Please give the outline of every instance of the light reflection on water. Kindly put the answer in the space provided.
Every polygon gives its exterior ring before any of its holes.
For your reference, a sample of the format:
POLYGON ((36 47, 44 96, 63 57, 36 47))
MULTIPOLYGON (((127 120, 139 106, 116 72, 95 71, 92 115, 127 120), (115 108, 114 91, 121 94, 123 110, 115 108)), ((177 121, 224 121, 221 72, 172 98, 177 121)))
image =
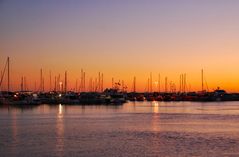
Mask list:
POLYGON ((155 101, 153 102, 152 103, 153 112, 152 121, 152 131, 154 131, 155 132, 160 130, 159 125, 160 127, 159 123, 160 125, 159 121, 160 119, 159 115, 160 117, 159 110, 159 103, 155 101))
POLYGON ((92 106, 69 105, 47 105, 18 107, 0 106, 0 156, 49 156, 50 153, 53 156, 235 156, 239 155, 239 102, 204 103, 188 102, 157 102, 130 102, 120 106, 92 106))
POLYGON ((56 132, 57 130, 56 136, 56 140, 57 140, 56 144, 56 148, 57 156, 63 156, 64 148, 64 122, 63 111, 63 107, 60 103, 59 106, 57 117, 56 120, 57 120, 56 123, 56 132))

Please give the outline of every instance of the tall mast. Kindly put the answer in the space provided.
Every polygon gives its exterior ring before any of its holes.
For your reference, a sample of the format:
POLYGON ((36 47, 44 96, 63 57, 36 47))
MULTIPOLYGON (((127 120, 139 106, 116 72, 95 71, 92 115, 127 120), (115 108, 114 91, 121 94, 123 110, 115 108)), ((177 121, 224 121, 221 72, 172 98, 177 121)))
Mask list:
POLYGON ((99 71, 98 76, 98 92, 100 92, 101 88, 101 73, 99 71))
POLYGON ((181 73, 180 75, 179 84, 180 82, 179 87, 179 91, 181 94, 181 73))
POLYGON ((23 77, 21 77, 21 91, 23 91, 23 77))
POLYGON ((202 87, 202 92, 204 89, 204 77, 203 68, 201 71, 201 75, 202 87))
POLYGON ((182 74, 182 91, 184 94, 184 74, 182 74))
POLYGON ((2 84, 3 72, 1 70, 1 75, 0 80, 1 78, 0 83, 0 93, 1 91, 1 84, 2 84))
POLYGON ((42 90, 44 93, 45 88, 44 90, 44 76, 42 79, 42 90))
POLYGON ((86 89, 85 88, 86 77, 86 73, 84 71, 83 74, 83 85, 84 93, 86 89))
POLYGON ((160 82, 160 73, 158 76, 158 91, 160 94, 160 85, 161 87, 160 82))
POLYGON ((91 92, 91 78, 90 76, 89 81, 88 91, 91 92))
POLYGON ((42 69, 40 69, 40 92, 42 92, 43 88, 43 79, 42 76, 43 78, 42 73, 42 69))
POLYGON ((4 67, 3 73, 1 73, 1 76, 0 87, 2 87, 3 80, 5 73, 7 67, 8 69, 8 86, 10 86, 9 83, 10 85, 9 80, 10 80, 9 77, 10 79, 9 74, 10 76, 9 71, 9 58, 8 56, 6 63, 4 67))
POLYGON ((168 92, 167 87, 168 86, 167 81, 167 77, 165 77, 165 93, 167 93, 168 92))
POLYGON ((56 90, 57 86, 57 79, 55 75, 54 86, 54 91, 57 91, 57 88, 56 90))
POLYGON ((183 94, 183 74, 181 74, 181 91, 183 94))
POLYGON ((135 94, 136 90, 136 77, 134 75, 133 86, 133 91, 135 94))
POLYGON ((169 92, 172 93, 172 81, 170 81, 169 84, 169 92))
POLYGON ((64 91, 66 94, 67 90, 67 71, 65 71, 65 84, 64 88, 65 86, 64 91))
POLYGON ((89 92, 92 92, 92 78, 90 78, 89 81, 89 92))
POLYGON ((27 91, 27 86, 26 83, 27 85, 26 81, 26 77, 24 75, 24 91, 27 91))
POLYGON ((101 91, 103 92, 104 91, 103 84, 103 72, 101 75, 101 91))
POLYGON ((83 90, 83 69, 81 69, 81 74, 80 87, 80 92, 84 91, 83 90))
POLYGON ((60 74, 58 75, 57 84, 57 88, 58 90, 56 91, 62 92, 62 91, 60 83, 61 83, 60 80, 60 74))
POLYGON ((93 82, 94 82, 93 85, 94 89, 93 87, 93 90, 95 93, 97 89, 97 78, 95 78, 93 82))
POLYGON ((1 74, 0 78, 2 78, 3 74, 2 70, 1 72, 1 74))
POLYGON ((181 74, 181 91, 183 94, 183 74, 181 74))
POLYGON ((10 92, 10 60, 8 56, 7 60, 8 66, 8 92, 10 92))
POLYGON ((49 91, 53 90, 52 89, 52 81, 51 74, 51 70, 50 73, 50 77, 49 75, 50 79, 49 82, 50 80, 50 84, 49 91))
POLYGON ((150 91, 152 94, 152 71, 150 74, 150 91))
POLYGON ((184 75, 184 92, 186 92, 186 72, 184 75))
POLYGON ((76 79, 75 90, 75 92, 78 92, 78 88, 77 90, 78 84, 78 79, 76 79))
POLYGON ((94 86, 93 81, 94 83, 93 78, 90 79, 91 88, 91 92, 95 91, 94 90, 94 86))

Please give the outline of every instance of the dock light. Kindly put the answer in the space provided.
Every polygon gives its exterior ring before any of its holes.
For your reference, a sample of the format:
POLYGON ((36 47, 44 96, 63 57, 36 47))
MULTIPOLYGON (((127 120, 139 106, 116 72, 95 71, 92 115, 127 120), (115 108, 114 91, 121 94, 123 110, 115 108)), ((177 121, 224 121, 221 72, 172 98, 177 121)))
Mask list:
POLYGON ((36 98, 39 96, 37 94, 33 94, 33 97, 36 98))
POLYGON ((59 94, 59 98, 60 97, 63 95, 59 94))

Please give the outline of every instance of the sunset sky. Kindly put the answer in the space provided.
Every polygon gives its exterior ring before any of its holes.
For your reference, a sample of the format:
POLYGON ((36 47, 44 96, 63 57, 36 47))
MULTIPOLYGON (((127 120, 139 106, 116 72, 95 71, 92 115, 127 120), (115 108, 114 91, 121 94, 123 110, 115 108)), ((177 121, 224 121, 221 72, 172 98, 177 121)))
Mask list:
POLYGON ((21 76, 26 76, 29 89, 33 88, 35 80, 39 83, 40 68, 43 69, 46 85, 49 86, 49 73, 51 69, 53 77, 59 73, 63 76, 65 70, 67 70, 71 87, 74 89, 76 78, 80 78, 80 68, 85 69, 87 82, 90 77, 97 77, 98 72, 104 72, 105 87, 110 86, 112 76, 116 80, 124 80, 128 86, 128 90, 132 89, 133 76, 137 76, 137 91, 145 91, 150 72, 153 72, 153 80, 157 81, 158 72, 164 85, 164 77, 168 77, 169 81, 175 82, 178 88, 180 73, 187 73, 187 85, 193 90, 201 90, 201 68, 205 70, 205 78, 210 90, 220 87, 230 91, 239 91, 239 1, 233 0, 67 0, 63 1, 57 0, 0 0, 0 67, 2 72, 7 56, 11 58, 11 87, 15 90, 19 90, 21 76))

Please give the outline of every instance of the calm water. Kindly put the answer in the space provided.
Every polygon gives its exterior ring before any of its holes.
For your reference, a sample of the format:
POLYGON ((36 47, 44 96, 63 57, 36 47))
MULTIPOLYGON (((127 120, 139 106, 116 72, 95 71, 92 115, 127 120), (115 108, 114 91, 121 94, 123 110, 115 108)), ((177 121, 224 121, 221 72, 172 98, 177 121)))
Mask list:
POLYGON ((120 106, 86 106, 54 105, 56 106, 43 105, 32 107, 17 108, 4 106, 0 107, 0 157, 23 156, 81 156, 85 157, 90 156, 123 156, 183 156, 239 156, 239 102, 202 103, 182 102, 138 102, 136 103, 130 102, 120 106))

